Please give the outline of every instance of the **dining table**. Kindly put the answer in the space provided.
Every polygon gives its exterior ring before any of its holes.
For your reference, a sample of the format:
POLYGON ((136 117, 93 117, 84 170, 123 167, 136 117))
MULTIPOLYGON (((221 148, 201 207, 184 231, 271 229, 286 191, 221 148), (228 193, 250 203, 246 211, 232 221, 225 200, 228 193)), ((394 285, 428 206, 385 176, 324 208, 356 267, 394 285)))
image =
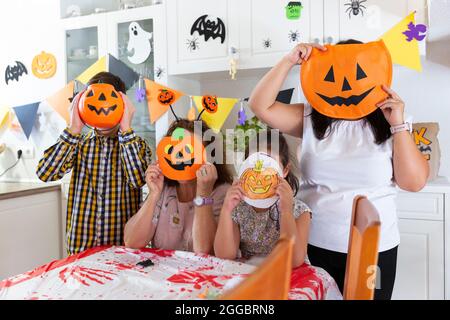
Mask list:
MULTIPOLYGON (((0 281, 0 299, 5 300, 21 299, 32 300, 74 299, 79 300, 117 299, 124 300, 131 299, 140 300, 151 299, 166 300, 170 299, 197 300, 219 299, 224 292, 233 288, 255 270, 257 266, 241 261, 225 260, 209 255, 183 251, 148 248, 132 249, 121 246, 99 246, 49 263, 27 272, 0 281)), ((292 270, 290 289, 288 297, 292 300, 341 300, 342 296, 333 278, 323 269, 305 263, 292 270)), ((263 287, 262 290, 271 290, 263 287)))

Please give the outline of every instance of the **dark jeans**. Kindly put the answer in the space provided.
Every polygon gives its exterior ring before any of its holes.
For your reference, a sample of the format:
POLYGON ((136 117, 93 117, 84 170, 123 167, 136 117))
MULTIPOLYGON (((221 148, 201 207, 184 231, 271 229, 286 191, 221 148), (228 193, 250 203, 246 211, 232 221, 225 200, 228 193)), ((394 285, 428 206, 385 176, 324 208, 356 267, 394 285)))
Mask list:
MULTIPOLYGON (((343 292, 347 254, 328 250, 313 246, 314 245, 308 245, 308 257, 312 265, 320 267, 326 270, 335 280, 342 294, 343 292)), ((377 275, 377 283, 381 284, 375 289, 374 300, 390 300, 391 298, 394 285, 396 272, 397 252, 398 247, 393 247, 395 248, 379 253, 378 260, 379 273, 377 275)))

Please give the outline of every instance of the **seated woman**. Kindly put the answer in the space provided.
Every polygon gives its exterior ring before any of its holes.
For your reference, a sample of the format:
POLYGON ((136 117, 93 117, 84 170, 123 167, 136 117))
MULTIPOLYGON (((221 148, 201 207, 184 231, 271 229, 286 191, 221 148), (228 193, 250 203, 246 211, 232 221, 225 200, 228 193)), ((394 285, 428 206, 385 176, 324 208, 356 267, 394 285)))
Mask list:
POLYGON ((243 201, 244 193, 240 182, 236 181, 229 189, 225 198, 220 217, 214 244, 214 250, 217 257, 228 259, 237 259, 240 251, 243 258, 247 259, 255 257, 267 256, 274 247, 281 234, 289 236, 294 236, 295 242, 293 256, 293 267, 297 267, 303 264, 306 255, 311 214, 311 210, 296 195, 299 188, 299 182, 296 176, 290 171, 289 148, 284 136, 280 132, 279 141, 273 141, 279 144, 279 153, 271 152, 271 134, 267 134, 267 145, 270 156, 278 161, 283 171, 283 177, 279 177, 279 182, 276 192, 279 198, 275 204, 265 209, 256 208, 243 201))
MULTIPOLYGON (((164 177, 158 163, 149 166, 146 173, 146 180, 149 190, 149 194, 140 209, 126 224, 124 232, 125 246, 133 248, 141 248, 146 246, 150 243, 153 247, 164 249, 191 251, 198 253, 212 253, 214 238, 217 226, 216 219, 220 213, 226 192, 232 181, 232 177, 224 164, 213 164, 207 163, 201 166, 196 173, 197 178, 189 181, 180 181, 170 180, 164 177), (194 205, 194 198, 198 204, 194 205)), ((170 136, 178 128, 182 128, 194 134, 194 121, 182 119, 173 122, 168 131, 166 136, 170 136)), ((210 128, 201 121, 202 135, 210 128)), ((205 146, 209 143, 203 142, 205 146)))

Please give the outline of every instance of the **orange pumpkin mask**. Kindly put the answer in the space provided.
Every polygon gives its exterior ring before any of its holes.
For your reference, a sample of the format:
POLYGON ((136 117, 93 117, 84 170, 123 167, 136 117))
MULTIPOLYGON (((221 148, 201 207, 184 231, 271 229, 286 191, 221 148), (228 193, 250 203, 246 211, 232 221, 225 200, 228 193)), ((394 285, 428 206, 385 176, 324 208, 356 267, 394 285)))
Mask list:
POLYGON ((326 45, 328 51, 321 51, 314 48, 310 57, 301 67, 301 84, 304 95, 313 108, 323 115, 333 118, 352 120, 363 118, 377 109, 376 104, 388 97, 381 85, 390 86, 392 78, 392 64, 391 57, 382 40, 363 44, 326 45))
POLYGON ((201 140, 197 138, 194 134, 183 128, 178 128, 173 131, 172 136, 169 136, 162 138, 157 147, 156 152, 158 159, 158 163, 164 176, 171 180, 180 181, 195 180, 197 170, 205 163, 206 155, 204 147, 201 140))
POLYGON ((80 118, 86 124, 94 128, 101 129, 110 129, 119 124, 124 112, 124 103, 121 96, 111 84, 97 83, 89 86, 83 94, 78 105, 80 118))
POLYGON ((202 105, 204 109, 205 110, 210 113, 214 113, 217 111, 218 107, 217 97, 215 96, 214 96, 207 95, 202 97, 202 105))
POLYGON ((247 168, 241 176, 242 187, 245 194, 251 199, 264 199, 272 197, 275 195, 277 184, 278 186, 278 174, 276 170, 272 168, 263 168, 263 160, 258 160, 253 168, 247 168))
POLYGON ((32 71, 35 76, 40 79, 47 79, 53 77, 56 72, 57 64, 55 56, 49 53, 43 51, 34 57, 32 61, 32 71))

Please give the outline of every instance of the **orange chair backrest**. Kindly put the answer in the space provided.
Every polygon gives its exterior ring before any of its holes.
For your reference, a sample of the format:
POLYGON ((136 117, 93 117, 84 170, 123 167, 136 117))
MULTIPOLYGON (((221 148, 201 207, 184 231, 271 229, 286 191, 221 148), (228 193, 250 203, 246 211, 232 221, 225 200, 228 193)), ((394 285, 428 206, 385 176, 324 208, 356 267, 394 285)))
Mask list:
POLYGON ((344 286, 344 300, 373 300, 376 282, 378 255, 378 248, 381 224, 377 210, 367 198, 363 196, 357 196, 354 200, 353 207, 346 270, 344 286))
POLYGON ((290 287, 291 274, 292 270, 292 257, 294 242, 293 238, 280 237, 280 239, 271 253, 259 267, 236 287, 232 289, 221 297, 221 300, 287 300, 290 287))

